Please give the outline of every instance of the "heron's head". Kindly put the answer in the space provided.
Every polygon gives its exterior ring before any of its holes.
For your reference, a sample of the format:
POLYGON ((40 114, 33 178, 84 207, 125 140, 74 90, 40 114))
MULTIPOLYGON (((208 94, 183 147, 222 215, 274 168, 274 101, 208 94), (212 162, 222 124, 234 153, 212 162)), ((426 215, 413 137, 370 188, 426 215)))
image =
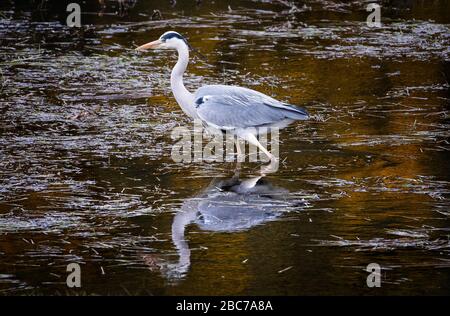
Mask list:
POLYGON ((178 33, 173 31, 169 31, 161 35, 161 36, 158 40, 151 42, 148 43, 138 47, 136 50, 141 51, 151 49, 171 49, 176 50, 182 47, 183 46, 188 46, 187 40, 181 35, 178 33))

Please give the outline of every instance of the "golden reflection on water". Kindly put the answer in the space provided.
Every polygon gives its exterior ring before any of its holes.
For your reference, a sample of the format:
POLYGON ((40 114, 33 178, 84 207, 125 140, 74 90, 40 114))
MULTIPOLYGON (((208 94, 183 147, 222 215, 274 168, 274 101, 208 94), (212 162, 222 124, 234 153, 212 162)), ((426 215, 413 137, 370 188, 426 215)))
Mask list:
MULTIPOLYGON (((364 27, 365 9, 357 2, 343 5, 350 13, 320 1, 307 1, 312 10, 291 14, 282 5, 235 0, 227 4, 207 2, 195 7, 180 2, 173 10, 168 4, 140 1, 120 18, 106 9, 101 15, 93 4, 84 21, 92 24, 89 31, 74 33, 58 24, 46 24, 33 13, 31 18, 15 12, 16 28, 10 27, 8 20, 0 20, 2 38, 2 75, 7 83, 0 92, 2 124, 0 130, 2 165, 0 173, 0 294, 67 293, 64 281, 66 264, 75 261, 83 263, 83 294, 145 294, 192 295, 375 294, 448 294, 449 261, 448 164, 448 32, 447 1, 411 1, 406 11, 402 1, 392 1, 384 29, 371 30, 364 27), (190 43, 208 57, 207 62, 194 57, 185 76, 190 90, 207 83, 224 83, 246 86, 307 108, 314 119, 291 126, 281 132, 281 170, 266 177, 267 182, 286 190, 287 205, 279 217, 241 230, 211 231, 194 222, 188 224, 184 233, 190 251, 189 268, 175 278, 170 274, 180 255, 173 242, 172 224, 188 201, 204 201, 228 192, 208 194, 212 178, 229 179, 235 170, 234 164, 202 163, 181 166, 170 159, 172 127, 190 124, 171 95, 168 78, 176 56, 169 52, 135 54, 135 45, 153 40, 171 28, 189 36, 190 43), (385 268, 382 288, 375 290, 365 287, 366 265, 375 261, 385 268), (149 21, 153 9, 161 9, 163 20, 149 21), (32 44, 28 50, 12 39, 21 36, 32 44), (32 19, 47 30, 36 28, 25 34, 32 19), (18 58, 31 55, 34 59, 12 62, 18 58)), ((257 176, 258 164, 244 164, 241 179, 257 176)), ((255 208, 262 206, 253 200, 242 204, 255 208)), ((274 210, 276 201, 265 203, 274 210)))

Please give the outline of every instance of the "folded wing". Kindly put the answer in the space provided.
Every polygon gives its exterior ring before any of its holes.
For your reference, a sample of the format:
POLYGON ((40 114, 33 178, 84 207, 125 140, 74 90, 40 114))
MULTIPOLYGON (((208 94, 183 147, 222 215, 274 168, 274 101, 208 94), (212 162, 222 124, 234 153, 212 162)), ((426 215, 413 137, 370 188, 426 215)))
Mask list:
POLYGON ((239 87, 215 85, 217 86, 206 86, 201 88, 196 92, 195 99, 195 104, 199 117, 205 122, 213 127, 225 130, 240 128, 267 126, 286 120, 303 120, 308 118, 308 113, 304 109, 284 103, 278 101, 268 96, 253 90, 239 87))

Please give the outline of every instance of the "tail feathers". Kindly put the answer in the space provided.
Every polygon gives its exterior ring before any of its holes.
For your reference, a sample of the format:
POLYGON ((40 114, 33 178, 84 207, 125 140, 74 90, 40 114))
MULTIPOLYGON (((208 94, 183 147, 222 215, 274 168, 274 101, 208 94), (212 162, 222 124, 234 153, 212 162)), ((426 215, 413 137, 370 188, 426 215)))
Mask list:
POLYGON ((309 119, 309 114, 307 110, 303 108, 298 106, 285 103, 284 104, 283 109, 287 110, 286 111, 286 116, 291 119, 300 120, 305 120, 309 119))

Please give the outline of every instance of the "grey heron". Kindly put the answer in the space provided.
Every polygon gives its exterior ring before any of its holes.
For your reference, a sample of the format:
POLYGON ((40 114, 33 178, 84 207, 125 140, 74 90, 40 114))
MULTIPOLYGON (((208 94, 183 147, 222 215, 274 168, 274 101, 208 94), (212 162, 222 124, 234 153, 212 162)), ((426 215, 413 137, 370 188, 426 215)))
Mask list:
MULTIPOLYGON (((258 91, 242 87, 223 85, 206 85, 201 87, 194 93, 189 92, 185 87, 183 81, 183 75, 187 68, 189 60, 189 51, 191 47, 186 39, 178 33, 173 31, 167 31, 158 40, 139 46, 136 50, 140 51, 150 49, 165 49, 178 50, 178 60, 171 73, 171 86, 175 99, 185 113, 193 119, 200 119, 204 125, 224 132, 228 131, 240 138, 256 146, 269 157, 272 162, 277 159, 257 140, 258 131, 274 128, 283 128, 297 120, 305 120, 309 118, 308 112, 300 107, 279 101, 258 91)), ((238 154, 240 153, 239 146, 237 146, 238 154)))

